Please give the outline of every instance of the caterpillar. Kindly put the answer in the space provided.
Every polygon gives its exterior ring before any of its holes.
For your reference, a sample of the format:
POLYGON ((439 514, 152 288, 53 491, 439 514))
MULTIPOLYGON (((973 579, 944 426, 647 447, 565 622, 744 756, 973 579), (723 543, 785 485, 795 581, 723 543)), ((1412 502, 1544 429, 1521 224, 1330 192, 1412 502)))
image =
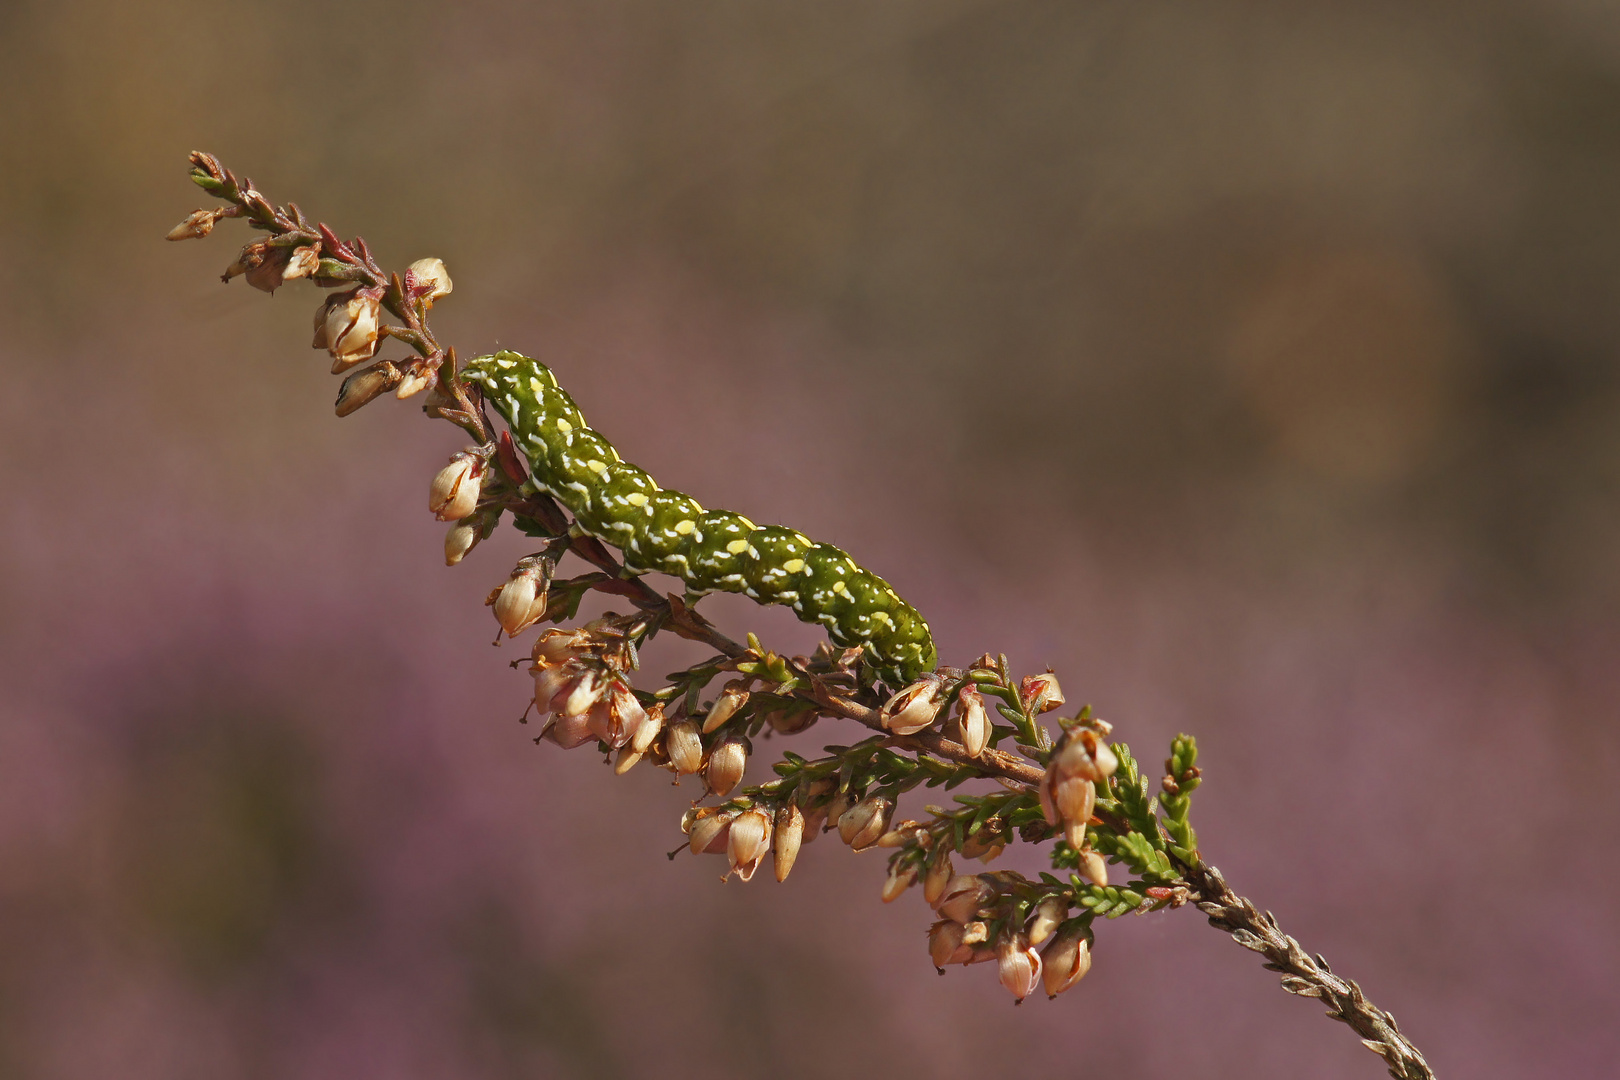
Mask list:
POLYGON ((705 509, 684 493, 660 487, 643 469, 622 460, 610 442, 586 424, 576 404, 543 363, 514 352, 504 351, 470 360, 462 377, 483 387, 486 399, 506 422, 517 447, 528 460, 533 474, 527 483, 557 500, 573 514, 578 530, 622 551, 626 568, 635 574, 656 571, 679 577, 694 596, 719 591, 743 593, 761 604, 788 605, 800 620, 821 625, 835 645, 860 648, 876 676, 895 688, 934 668, 938 657, 927 623, 886 581, 855 563, 844 551, 781 526, 760 526, 737 513, 705 509))

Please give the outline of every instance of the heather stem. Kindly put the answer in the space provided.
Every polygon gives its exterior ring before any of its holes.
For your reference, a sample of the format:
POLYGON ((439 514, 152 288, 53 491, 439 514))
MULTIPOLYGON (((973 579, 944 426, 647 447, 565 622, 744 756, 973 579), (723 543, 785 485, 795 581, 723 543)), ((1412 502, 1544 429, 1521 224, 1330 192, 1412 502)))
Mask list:
POLYGON ((1320 998, 1328 1007, 1327 1016, 1345 1023, 1360 1035, 1365 1046, 1385 1059, 1390 1075, 1398 1080, 1433 1080, 1434 1074, 1416 1047, 1401 1033, 1393 1016, 1367 1000, 1355 982, 1332 973, 1323 957, 1307 955, 1296 940, 1282 932, 1270 912, 1262 913, 1250 900, 1235 894, 1215 867, 1201 863, 1183 869, 1192 900, 1215 927, 1229 933, 1237 943, 1266 957, 1265 968, 1283 973, 1282 988, 1297 995, 1320 998))

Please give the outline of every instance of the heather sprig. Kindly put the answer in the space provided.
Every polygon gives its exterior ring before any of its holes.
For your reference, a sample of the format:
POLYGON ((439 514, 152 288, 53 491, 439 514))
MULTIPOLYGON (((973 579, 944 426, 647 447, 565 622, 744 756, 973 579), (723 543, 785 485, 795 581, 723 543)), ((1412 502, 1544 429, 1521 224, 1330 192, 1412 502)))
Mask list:
POLYGON ((539 629, 527 660, 540 743, 597 749, 621 775, 643 762, 702 785, 680 815, 684 851, 722 856, 726 876, 749 881, 769 854, 778 882, 789 876, 801 846, 830 831, 854 851, 889 851, 881 899, 892 902, 917 886, 931 911, 926 950, 937 968, 994 961, 1002 985, 1020 1002, 1040 986, 1053 998, 1077 984, 1091 970, 1096 921, 1194 904, 1241 945, 1262 953, 1291 993, 1318 997, 1402 1078, 1431 1077, 1428 1067, 1391 1018, 1234 892, 1201 855, 1189 811, 1202 777, 1193 736, 1175 737, 1156 791, 1130 750, 1089 707, 1057 717, 1066 700, 1053 671, 1015 675, 1005 655, 986 653, 963 668, 942 665, 893 686, 895 666, 877 667, 868 651, 823 644, 809 656, 779 655, 752 634, 734 641, 694 609, 696 596, 658 595, 531 480, 511 433, 493 424, 483 388, 431 330, 431 310, 454 290, 443 261, 421 258, 401 273, 384 271, 362 238, 346 240, 290 203, 279 207, 208 154, 193 153, 191 179, 224 205, 195 211, 167 235, 171 241, 206 237, 223 220, 240 218, 258 231, 222 274, 268 292, 303 279, 330 291, 315 308, 313 343, 344 377, 334 410, 345 417, 387 393, 420 400, 425 414, 453 423, 472 439, 429 483, 428 510, 447 525, 445 562, 458 565, 505 519, 538 542, 487 594, 500 639, 539 629), (851 720, 873 732, 859 741, 826 745, 813 757, 782 748, 763 782, 743 784, 756 747, 805 732, 823 719, 851 720), (643 654, 664 631, 707 645, 715 654, 639 690, 643 654), (1050 870, 1032 878, 994 864, 1014 844, 1047 845, 1050 870), (633 608, 574 625, 582 599, 592 591, 616 597, 633 608), (940 794, 897 821, 901 801, 921 796, 920 787, 940 794), (389 338, 403 343, 407 356, 375 359, 389 338), (580 572, 557 576, 569 556, 585 563, 580 572))

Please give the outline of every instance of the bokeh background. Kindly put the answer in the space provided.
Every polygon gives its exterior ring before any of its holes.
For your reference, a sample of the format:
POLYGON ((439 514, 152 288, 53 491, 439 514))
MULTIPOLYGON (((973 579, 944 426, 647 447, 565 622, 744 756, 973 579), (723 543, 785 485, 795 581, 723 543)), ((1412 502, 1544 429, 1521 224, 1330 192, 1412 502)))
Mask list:
MULTIPOLYGON (((1620 623, 1620 8, 1595 0, 1315 3, 516 3, 165 3, 11 0, 0 6, 0 432, 6 484, 0 587, 0 1078, 826 1077, 864 1075, 1378 1076, 1381 1064, 1191 911, 1106 924, 1091 978, 1062 999, 1014 1008, 987 967, 932 974, 918 896, 880 905, 881 857, 816 843, 788 883, 719 884, 717 860, 664 860, 693 791, 645 769, 617 780, 589 754, 534 746, 517 720, 528 688, 480 601, 525 547, 506 536, 447 571, 424 491, 459 434, 385 402, 338 423, 325 358, 305 347, 315 290, 292 286, 272 297, 215 280, 247 232, 228 222, 206 243, 163 245, 162 232, 204 200, 185 180, 185 152, 200 147, 375 249, 387 266, 441 255, 458 286, 435 323, 464 353, 509 345, 547 358, 596 424, 669 486, 846 545, 928 613, 947 659, 1002 649, 1025 671, 1050 665, 1152 763, 1179 729, 1201 737, 1208 780, 1194 807, 1206 851, 1236 884, 1395 1013, 1443 1076, 1609 1075, 1620 1052, 1615 850, 1620 623)), ((715 617, 794 650, 814 641, 791 617, 719 600, 715 617)), ((802 750, 855 735, 828 724, 802 750)))

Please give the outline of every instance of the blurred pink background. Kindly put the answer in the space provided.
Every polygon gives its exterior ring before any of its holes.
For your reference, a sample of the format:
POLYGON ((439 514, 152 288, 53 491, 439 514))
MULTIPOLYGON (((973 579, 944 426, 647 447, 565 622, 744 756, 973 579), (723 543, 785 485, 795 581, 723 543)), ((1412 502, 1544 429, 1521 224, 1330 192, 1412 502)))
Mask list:
MULTIPOLYGON (((480 601, 526 546, 511 532, 447 571, 424 493, 458 434, 386 401, 338 423, 325 358, 305 347, 315 290, 291 285, 273 297, 215 280, 248 231, 229 221, 207 242, 166 246, 161 234, 204 199, 185 181, 185 152, 203 148, 347 234, 363 233, 386 266, 441 255, 457 283, 435 324, 464 354, 508 345, 546 358, 597 426, 668 486, 845 545, 926 612, 949 661, 1002 649, 1026 672, 1049 664, 1151 764, 1179 729, 1199 735, 1208 782, 1193 806, 1206 853, 1235 884, 1394 1013, 1443 1077, 1609 1076, 1619 1055, 1614 797, 1620 681, 1620 8, 1591 0, 1304 4, 817 3, 12 3, 0 7, 0 310, 7 525, 0 582, 0 1078, 1061 1076, 1378 1077, 1381 1063, 1190 910, 1102 925, 1092 976, 1062 999, 1014 1008, 988 968, 932 974, 918 895, 880 905, 881 858, 818 842, 787 883, 718 884, 719 860, 665 859, 693 789, 644 768, 618 780, 589 753, 534 746, 516 721, 529 686, 480 601)), ((714 602, 723 625, 801 650, 815 639, 783 611, 714 602)), ((857 734, 828 724, 795 745, 802 753, 857 734)))

